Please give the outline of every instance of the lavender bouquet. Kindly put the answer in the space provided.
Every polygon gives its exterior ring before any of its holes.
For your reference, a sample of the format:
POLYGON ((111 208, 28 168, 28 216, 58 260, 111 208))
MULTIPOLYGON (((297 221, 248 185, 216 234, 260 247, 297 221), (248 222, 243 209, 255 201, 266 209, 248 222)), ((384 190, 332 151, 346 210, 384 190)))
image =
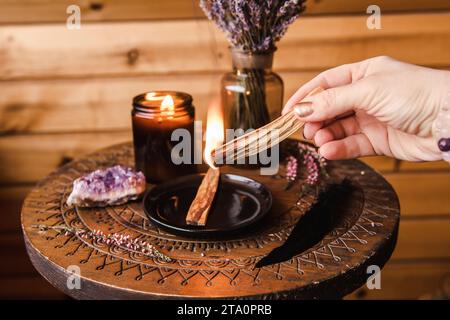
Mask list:
POLYGON ((304 9, 305 0, 200 0, 200 5, 208 18, 216 23, 219 28, 224 31, 232 47, 233 65, 238 71, 235 80, 236 84, 230 87, 239 88, 232 93, 228 92, 223 96, 231 109, 229 113, 229 127, 246 129, 260 127, 270 121, 267 105, 267 100, 272 101, 273 107, 281 109, 283 91, 281 78, 276 75, 271 77, 266 70, 271 69, 273 53, 276 49, 275 43, 284 35, 289 25, 294 22, 304 9), (273 81, 271 91, 278 96, 275 97, 266 97, 266 87, 269 86, 268 81, 273 81))
POLYGON ((216 23, 218 27, 226 33, 228 39, 233 47, 241 49, 248 52, 257 53, 271 51, 275 49, 275 44, 285 33, 289 25, 295 21, 300 14, 305 8, 304 4, 305 0, 200 0, 200 5, 208 18, 216 23))

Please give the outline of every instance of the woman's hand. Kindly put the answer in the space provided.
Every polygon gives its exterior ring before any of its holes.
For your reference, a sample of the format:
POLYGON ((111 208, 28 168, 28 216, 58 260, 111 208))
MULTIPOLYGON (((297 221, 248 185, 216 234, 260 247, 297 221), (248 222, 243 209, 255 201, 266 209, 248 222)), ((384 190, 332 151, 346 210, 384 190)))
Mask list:
POLYGON ((360 62, 341 66, 325 71, 301 87, 289 100, 284 108, 283 113, 293 108, 301 100, 312 102, 312 107, 305 106, 295 109, 301 120, 307 122, 304 128, 304 137, 313 140, 319 148, 319 153, 327 159, 343 159, 374 155, 385 155, 405 160, 416 161, 431 161, 443 158, 432 135, 432 125, 450 89, 450 72, 421 67, 397 61, 388 57, 377 57, 360 62), (305 98, 308 93, 319 86, 325 89, 321 93, 305 98))

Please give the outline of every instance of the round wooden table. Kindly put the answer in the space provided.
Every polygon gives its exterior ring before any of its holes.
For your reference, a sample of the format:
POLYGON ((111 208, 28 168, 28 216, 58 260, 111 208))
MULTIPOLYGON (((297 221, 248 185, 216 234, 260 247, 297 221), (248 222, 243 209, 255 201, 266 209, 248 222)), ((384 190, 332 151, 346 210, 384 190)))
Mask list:
POLYGON ((243 235, 229 240, 199 240, 179 237, 159 229, 148 221, 139 202, 101 209, 68 208, 65 203, 74 179, 92 170, 118 164, 133 166, 133 154, 131 142, 111 147, 65 165, 40 182, 26 198, 22 211, 22 227, 28 254, 36 269, 55 287, 76 299, 150 299, 177 298, 269 298, 273 299, 340 298, 362 286, 370 275, 367 271, 367 266, 376 265, 381 268, 389 258, 396 244, 399 219, 399 203, 394 190, 380 175, 360 161, 336 161, 329 164, 330 178, 338 180, 347 177, 355 188, 334 204, 332 212, 319 213, 316 217, 301 218, 317 197, 312 193, 298 199, 299 185, 285 191, 285 179, 259 175, 259 170, 247 170, 224 166, 223 171, 240 174, 262 182, 271 190, 274 200, 272 209, 261 224, 243 235), (146 256, 55 230, 41 231, 35 225, 60 226, 90 230, 99 229, 106 233, 120 233, 145 240, 173 259, 169 262, 146 256), (80 268, 81 289, 67 285, 73 266, 80 268), (258 261, 265 262, 257 266, 258 261))

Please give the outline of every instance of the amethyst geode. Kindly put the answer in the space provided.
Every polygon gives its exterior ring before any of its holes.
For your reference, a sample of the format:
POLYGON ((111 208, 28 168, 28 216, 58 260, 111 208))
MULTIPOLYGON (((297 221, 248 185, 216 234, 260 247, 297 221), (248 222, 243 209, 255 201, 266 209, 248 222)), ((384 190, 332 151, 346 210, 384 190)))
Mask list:
POLYGON ((131 200, 135 200, 145 191, 146 185, 145 177, 142 172, 136 172, 129 168, 118 165, 106 169, 94 171, 77 179, 73 183, 73 189, 67 200, 69 206, 73 205, 83 207, 100 207, 123 204, 131 200))

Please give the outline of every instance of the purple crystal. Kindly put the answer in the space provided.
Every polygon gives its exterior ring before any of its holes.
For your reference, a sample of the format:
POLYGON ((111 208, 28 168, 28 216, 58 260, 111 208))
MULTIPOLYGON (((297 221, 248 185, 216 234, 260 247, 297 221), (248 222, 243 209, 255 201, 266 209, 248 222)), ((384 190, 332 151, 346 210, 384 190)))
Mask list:
POLYGON ((442 152, 446 152, 450 151, 450 138, 441 138, 438 142, 438 146, 439 148, 442 152))
POLYGON ((145 191, 146 183, 145 178, 142 172, 136 172, 129 168, 118 165, 106 169, 94 171, 75 180, 73 184, 73 190, 67 200, 67 205, 74 205, 84 207, 99 207, 122 204, 136 199, 145 191))

